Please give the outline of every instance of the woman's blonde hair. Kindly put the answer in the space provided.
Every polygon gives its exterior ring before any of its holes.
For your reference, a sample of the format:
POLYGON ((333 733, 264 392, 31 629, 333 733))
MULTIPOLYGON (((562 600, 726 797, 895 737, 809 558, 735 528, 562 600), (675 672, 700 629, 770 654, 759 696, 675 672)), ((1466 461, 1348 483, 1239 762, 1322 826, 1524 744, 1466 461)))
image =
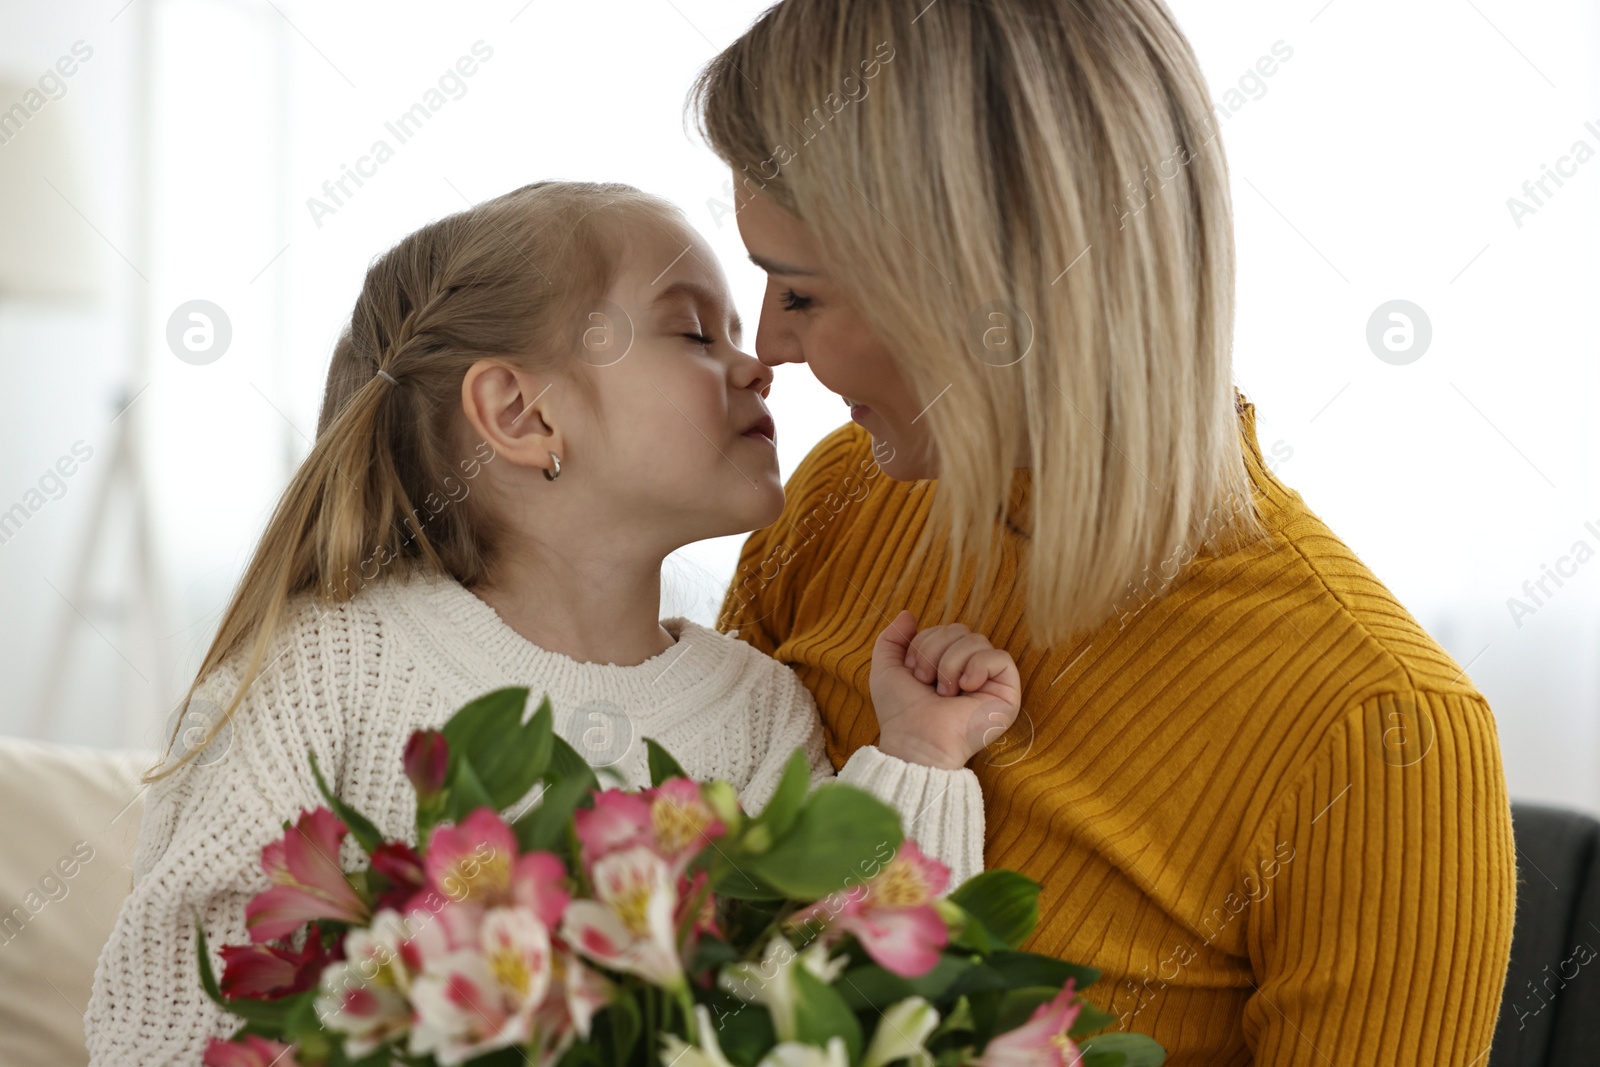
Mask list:
MULTIPOLYGON (((1051 643, 1101 623, 1161 564, 1263 534, 1246 467, 1231 375, 1234 258, 1228 174, 1205 83, 1189 45, 1160 0, 782 0, 702 70, 688 100, 703 139, 735 170, 736 201, 758 190, 806 224, 822 249, 824 268, 889 348, 925 410, 939 463, 932 515, 917 546, 918 559, 942 533, 957 561, 970 553, 977 567, 972 597, 985 597, 998 570, 998 537, 1019 455, 1029 457, 1032 528, 1025 557, 1025 618, 1031 640, 1051 643), (995 328, 1006 330, 1009 347, 993 346, 995 328)), ((961 568, 952 565, 944 610, 949 613, 961 568)))
MULTIPOLYGON (((618 271, 629 226, 666 224, 683 219, 675 205, 625 184, 540 181, 433 222, 406 237, 371 263, 355 306, 331 356, 315 443, 285 489, 225 612, 183 705, 226 658, 250 642, 250 654, 236 691, 204 736, 177 761, 150 769, 142 781, 163 779, 198 754, 231 718, 261 670, 269 646, 284 623, 290 598, 306 592, 325 605, 349 600, 379 574, 444 573, 469 586, 489 576, 505 531, 482 495, 463 488, 484 457, 461 409, 461 387, 465 371, 480 358, 501 358, 533 371, 566 373, 587 343, 618 271)), ((593 406, 598 400, 589 375, 569 374, 578 394, 593 406)))

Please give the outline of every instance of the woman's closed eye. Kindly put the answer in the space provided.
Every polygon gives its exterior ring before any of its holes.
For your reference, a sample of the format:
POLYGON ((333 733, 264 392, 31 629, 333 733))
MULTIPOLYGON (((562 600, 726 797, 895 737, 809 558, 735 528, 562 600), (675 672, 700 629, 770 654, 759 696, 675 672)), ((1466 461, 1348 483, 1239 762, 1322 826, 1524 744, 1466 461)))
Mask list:
POLYGON ((812 298, 797 294, 792 289, 784 290, 783 297, 784 302, 783 309, 789 311, 799 311, 808 308, 812 302, 812 298))
POLYGON ((693 333, 687 333, 682 336, 690 339, 703 346, 709 346, 714 343, 714 338, 704 335, 693 333))

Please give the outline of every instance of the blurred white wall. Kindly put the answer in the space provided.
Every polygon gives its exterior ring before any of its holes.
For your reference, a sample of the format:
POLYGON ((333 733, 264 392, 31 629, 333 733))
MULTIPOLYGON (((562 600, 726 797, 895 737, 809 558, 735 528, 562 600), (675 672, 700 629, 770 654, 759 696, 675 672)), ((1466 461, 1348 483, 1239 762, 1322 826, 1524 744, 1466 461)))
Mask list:
MULTIPOLYGON (((148 744, 198 662, 256 535, 313 432, 327 358, 370 258, 423 222, 541 177, 623 180, 679 202, 720 255, 753 338, 762 282, 720 206, 726 170, 683 130, 682 104, 691 75, 764 7, 744 0, 620 0, 566 6, 521 0, 466 5, 152 0, 61 6, 13 0, 0 10, 0 81, 28 85, 82 40, 94 53, 29 123, 61 125, 84 165, 54 182, 100 250, 107 293, 99 302, 0 299, 0 511, 19 500, 80 440, 94 455, 0 547, 0 730, 100 745, 148 744), (69 606, 74 557, 108 463, 123 380, 131 381, 170 619, 154 634, 118 603, 132 532, 114 529, 91 595, 69 606), (165 338, 173 311, 199 299, 220 307, 232 331, 226 352, 204 364, 177 358, 165 338), (59 712, 38 722, 53 631, 65 619, 74 639, 59 712), (307 208, 383 137, 396 150, 329 214, 307 208), (445 101, 403 145, 384 127, 434 88, 445 101), (142 148, 152 160, 148 190, 133 180, 142 148), (472 75, 447 77, 463 55, 474 58, 472 75)), ((1221 6, 1178 0, 1173 7, 1197 49, 1223 116, 1240 250, 1236 377, 1257 407, 1261 442, 1279 470, 1455 656, 1494 704, 1512 793, 1600 810, 1600 455, 1591 427, 1599 373, 1590 326, 1600 168, 1600 121, 1600 15, 1574 0, 1250 2, 1221 6), (1422 309, 1432 334, 1413 362, 1386 362, 1368 345, 1369 319, 1395 299, 1422 309), (1545 179, 1538 204, 1522 188, 1545 179)), ((845 411, 802 367, 781 367, 772 397, 785 475, 845 411)), ((675 557, 664 609, 710 621, 743 538, 697 544, 675 557)), ((0 169, 22 166, 0 143, 0 169)))

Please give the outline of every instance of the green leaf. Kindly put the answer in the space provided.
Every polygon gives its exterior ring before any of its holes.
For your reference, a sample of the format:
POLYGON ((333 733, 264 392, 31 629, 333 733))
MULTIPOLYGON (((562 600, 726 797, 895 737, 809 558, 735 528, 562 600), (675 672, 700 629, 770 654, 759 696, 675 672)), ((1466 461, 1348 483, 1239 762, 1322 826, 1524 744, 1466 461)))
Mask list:
POLYGON ((448 821, 459 823, 472 811, 482 807, 498 810, 493 798, 475 771, 473 765, 464 759, 458 760, 452 755, 451 783, 448 787, 445 817, 448 821))
POLYGON ((1016 1029, 1027 1022, 1037 1007, 1054 999, 1060 992, 1059 987, 1039 986, 1008 989, 1000 1001, 995 1023, 996 1030, 1003 1033, 1016 1029))
POLYGON ((530 691, 525 687, 507 687, 484 694, 460 708, 442 728, 450 749, 451 773, 455 774, 460 763, 470 764, 490 799, 489 805, 498 811, 507 808, 523 797, 544 773, 553 747, 553 714, 547 694, 527 723, 521 722, 530 691))
POLYGON ((949 905, 959 911, 962 917, 959 925, 953 925, 951 933, 951 946, 958 949, 970 949, 984 955, 1007 948, 1004 942, 991 933, 982 921, 954 903, 949 905))
POLYGON ((820 899, 861 877, 861 872, 883 864, 904 839, 897 812, 864 790, 833 780, 817 788, 806 801, 787 833, 764 853, 741 860, 741 867, 750 877, 780 889, 791 899, 811 901, 820 899))
POLYGON ((553 784, 575 777, 583 779, 590 789, 600 789, 600 783, 595 771, 569 743, 558 735, 553 735, 550 758, 546 778, 553 784))
POLYGON ((1038 902, 1039 884, 1016 871, 1004 869, 993 869, 975 875, 949 894, 949 898, 982 923, 986 930, 1009 947, 1015 948, 1032 933, 1039 920, 1038 902))
POLYGON ((930 1047, 941 1038, 955 1032, 972 1033, 975 1027, 968 998, 963 996, 957 998, 954 1005, 944 1015, 936 1029, 930 1034, 927 1044, 930 1047))
POLYGON ((941 956, 933 968, 921 975, 909 978, 895 974, 876 964, 870 964, 845 970, 835 983, 835 988, 854 1011, 875 1007, 880 1008, 911 996, 921 996, 932 1002, 944 997, 958 979, 974 965, 969 959, 947 954, 941 956))
POLYGON ((720 994, 708 999, 708 1007, 719 1044, 725 1056, 738 1067, 754 1067, 778 1042, 769 1011, 760 1005, 745 1003, 727 995, 720 994))
POLYGON ((577 1041, 570 1045, 566 1051, 556 1062, 555 1067, 605 1067, 605 1062, 600 1050, 600 1040, 597 1036, 589 1041, 577 1041))
POLYGON ((757 818, 757 822, 766 826, 774 842, 791 828, 805 801, 810 785, 810 773, 809 764, 803 749, 797 748, 787 762, 778 785, 767 804, 757 818))
POLYGON ((1080 1067, 1123 1067, 1126 1061, 1126 1057, 1123 1053, 1112 1050, 1107 1050, 1083 1052, 1080 1047, 1081 1056, 1079 1061, 1080 1067))
POLYGON ((374 824, 355 808, 347 804, 330 790, 319 768, 314 751, 308 747, 307 753, 317 785, 332 812, 341 819, 354 837, 369 855, 383 844, 383 836, 374 824))
POLYGON ((560 854, 565 843, 567 830, 576 810, 589 793, 589 784, 584 778, 575 775, 548 785, 534 808, 520 817, 512 824, 521 852, 547 850, 560 854))
POLYGON ((736 849, 720 849, 711 861, 711 883, 713 892, 722 897, 744 900, 765 901, 780 901, 790 898, 790 894, 759 877, 751 868, 753 857, 736 849))
POLYGON ((1002 950, 988 954, 985 962, 1003 975, 1010 986, 1046 985, 1061 988, 1069 978, 1075 980, 1075 989, 1080 991, 1098 980, 1101 974, 1097 969, 1036 953, 1010 950, 1002 950))
POLYGON ((659 786, 668 779, 679 777, 687 778, 689 776, 668 751, 652 738, 645 737, 652 786, 659 786))
POLYGON ((1165 1051, 1157 1042, 1143 1034, 1119 1032, 1086 1038, 1079 1044, 1086 1058, 1091 1055, 1099 1056, 1111 1053, 1120 1053, 1123 1057, 1123 1067, 1160 1067, 1165 1058, 1165 1051))
POLYGON ((1069 1031, 1069 1036, 1076 1040, 1083 1036, 1105 1028, 1116 1021, 1116 1017, 1100 1009, 1085 999, 1079 997, 1080 1011, 1069 1031))
MULTIPOLYGON (((980 988, 971 992, 968 998, 973 1022, 974 1032, 985 1042, 997 1033, 994 1023, 1003 991, 992 988, 980 988)), ((986 967, 974 967, 968 976, 983 971, 998 978, 997 973, 986 967)), ((967 976, 963 976, 963 981, 957 985, 965 985, 967 976)))
POLYGON ((974 1011, 984 1010, 992 1013, 998 1006, 1000 995, 1014 987, 1014 983, 984 961, 973 964, 958 977, 947 992, 952 995, 972 994, 974 999, 974 1011), (994 994, 993 1003, 979 1003, 979 994, 994 994))
POLYGON ((699 974, 707 968, 720 969, 723 964, 730 963, 740 959, 742 954, 732 944, 715 937, 706 936, 698 939, 686 969, 691 976, 699 974))
POLYGON ((627 989, 617 988, 614 998, 594 1019, 592 1033, 607 1035, 611 1041, 613 1053, 613 1062, 628 1062, 643 1030, 642 1014, 635 996, 627 989))
POLYGON ((848 1063, 858 1063, 861 1056, 863 1038, 859 1021, 838 992, 801 966, 794 966, 791 971, 796 989, 796 1037, 798 1041, 824 1048, 831 1036, 843 1036, 848 1052, 848 1063))
POLYGON ((220 1006, 227 1008, 227 1001, 222 995, 214 973, 208 953, 206 936, 202 925, 197 918, 196 927, 197 949, 202 988, 211 1000, 220 1006))

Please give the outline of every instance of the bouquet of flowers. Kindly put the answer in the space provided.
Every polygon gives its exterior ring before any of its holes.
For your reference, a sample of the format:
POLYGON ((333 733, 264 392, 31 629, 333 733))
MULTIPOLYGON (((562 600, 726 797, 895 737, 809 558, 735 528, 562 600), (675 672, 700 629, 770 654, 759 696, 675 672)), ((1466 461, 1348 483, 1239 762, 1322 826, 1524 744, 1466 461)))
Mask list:
POLYGON ((812 789, 805 755, 796 750, 764 810, 751 816, 727 781, 697 782, 649 738, 650 789, 601 788, 596 771, 553 731, 549 698, 524 722, 529 690, 507 687, 467 703, 441 730, 416 731, 405 746, 404 768, 417 793, 415 844, 383 838, 373 822, 337 798, 310 757, 326 806, 304 813, 262 851, 261 866, 273 883, 245 908, 251 944, 223 947, 219 984, 197 916, 200 979, 209 997, 245 1022, 228 1042, 213 1038, 203 1060, 209 1067, 386 1067, 391 1064, 556 1067, 882 1067, 905 1059, 913 1067, 1149 1067, 1165 1058, 1156 1042, 1134 1033, 1089 1034, 1114 1020, 1077 996, 1099 972, 1017 948, 1037 923, 1037 884, 1012 870, 988 870, 947 893, 949 869, 904 838, 897 813, 862 790, 834 781, 812 789), (344 872, 338 858, 347 834, 367 853, 366 868, 344 872), (536 802, 513 820, 501 816, 537 790, 536 802))

